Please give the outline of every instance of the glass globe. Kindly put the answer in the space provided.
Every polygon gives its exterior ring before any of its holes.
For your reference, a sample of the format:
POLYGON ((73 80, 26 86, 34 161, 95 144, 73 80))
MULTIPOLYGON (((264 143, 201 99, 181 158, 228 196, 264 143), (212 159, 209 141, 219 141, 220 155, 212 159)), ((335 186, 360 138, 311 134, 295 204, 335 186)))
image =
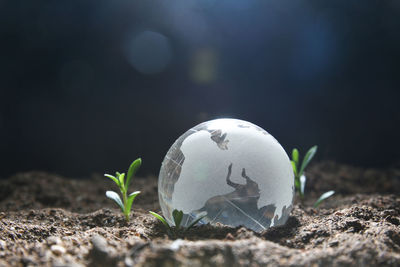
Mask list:
POLYGON ((158 188, 160 205, 164 216, 170 225, 173 225, 172 211, 176 209, 183 211, 184 215, 181 225, 186 226, 200 216, 206 216, 199 222, 212 224, 219 223, 232 226, 244 226, 256 231, 262 231, 270 227, 284 224, 287 220, 292 207, 294 192, 294 176, 290 160, 282 147, 274 137, 261 128, 253 124, 242 120, 232 119, 218 119, 202 123, 190 129, 176 140, 167 153, 163 161, 159 175, 158 188))

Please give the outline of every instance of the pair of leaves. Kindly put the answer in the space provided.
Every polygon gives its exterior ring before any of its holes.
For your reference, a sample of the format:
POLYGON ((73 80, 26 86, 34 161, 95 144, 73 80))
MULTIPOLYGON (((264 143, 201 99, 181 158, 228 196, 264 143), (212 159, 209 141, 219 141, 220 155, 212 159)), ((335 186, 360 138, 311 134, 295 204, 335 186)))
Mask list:
POLYGON ((300 167, 300 169, 298 168, 299 164, 299 152, 297 148, 293 149, 292 154, 292 158, 291 162, 293 170, 295 177, 295 187, 299 190, 301 198, 302 197, 304 196, 304 192, 306 180, 306 176, 304 174, 304 170, 310 162, 316 153, 317 151, 317 146, 312 146, 307 152, 304 158, 300 167))
MULTIPOLYGON (((181 222, 183 217, 183 211, 179 211, 175 209, 172 214, 174 219, 175 227, 178 229, 180 229, 181 222)), ((184 230, 185 231, 189 230, 191 228, 195 225, 202 219, 207 215, 205 214, 200 213, 200 216, 192 221, 184 230)))
POLYGON ((127 178, 125 182, 125 173, 122 173, 116 172, 116 176, 114 176, 109 174, 105 174, 103 175, 114 181, 120 189, 125 188, 125 190, 127 190, 133 177, 136 173, 139 168, 140 168, 141 164, 141 158, 139 158, 132 162, 129 168, 127 174, 127 178))
MULTIPOLYGON (((304 197, 305 188, 306 180, 306 176, 304 175, 304 171, 316 153, 317 151, 317 146, 314 146, 309 149, 304 157, 304 158, 300 167, 300 169, 298 168, 299 164, 299 152, 296 148, 292 150, 292 158, 291 162, 293 169, 295 177, 295 186, 299 191, 301 197, 304 197)), ((330 191, 323 193, 315 203, 314 206, 315 208, 319 206, 323 201, 331 196, 336 192, 333 191, 330 191)))
POLYGON ((120 197, 116 192, 112 191, 107 191, 106 196, 116 202, 125 216, 127 221, 129 221, 129 217, 133 202, 136 197, 141 191, 137 191, 127 195, 128 188, 133 177, 141 165, 141 159, 139 158, 132 162, 129 168, 127 174, 127 178, 125 182, 125 173, 116 172, 116 176, 105 174, 105 176, 109 178, 117 184, 123 197, 123 202, 120 197))
MULTIPOLYGON (((172 228, 165 219, 164 217, 154 212, 150 211, 148 212, 151 214, 159 220, 165 227, 167 231, 167 233, 171 236, 174 232, 175 236, 177 232, 181 229, 181 224, 183 217, 183 211, 175 209, 172 213, 175 225, 175 233, 172 228)), ((190 229, 194 226, 202 219, 207 215, 200 215, 200 216, 191 222, 183 231, 184 232, 190 229)))
MULTIPOLYGON (((301 177, 303 174, 304 170, 310 162, 316 153, 318 147, 316 146, 312 146, 307 152, 304 158, 300 167, 300 169, 298 169, 299 163, 299 152, 297 148, 293 149, 292 154, 292 160, 291 162, 295 176, 297 177, 301 177)), ((297 185, 300 186, 300 185, 301 184, 297 185)))
POLYGON ((125 208, 124 205, 120 197, 116 192, 112 191, 106 191, 106 196, 116 202, 119 207, 120 207, 122 212, 125 213, 126 211, 130 211, 131 208, 134 200, 139 193, 140 195, 140 191, 136 191, 128 195, 126 206, 125 208))

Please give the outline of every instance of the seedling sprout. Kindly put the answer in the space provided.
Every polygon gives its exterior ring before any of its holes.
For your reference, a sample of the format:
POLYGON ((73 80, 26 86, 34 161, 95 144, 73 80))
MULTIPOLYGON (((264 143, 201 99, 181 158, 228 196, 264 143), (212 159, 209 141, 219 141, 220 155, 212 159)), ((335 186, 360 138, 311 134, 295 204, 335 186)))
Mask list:
MULTIPOLYGON (((295 187, 296 189, 299 193, 301 199, 305 198, 304 197, 306 181, 306 177, 304 173, 305 168, 306 168, 316 153, 317 151, 317 146, 315 145, 309 149, 304 157, 302 162, 300 166, 299 162, 300 164, 299 157, 299 153, 298 149, 294 148, 292 151, 292 158, 291 163, 292 165, 295 178, 295 187)), ((331 196, 336 192, 332 190, 322 194, 316 202, 315 202, 314 206, 315 208, 319 206, 323 201, 331 196)))
POLYGON ((175 237, 177 236, 179 232, 185 232, 191 228, 198 223, 201 219, 205 217, 207 215, 203 215, 194 220, 191 224, 186 227, 181 226, 181 224, 183 216, 183 211, 182 211, 175 209, 172 213, 175 226, 176 227, 171 227, 165 219, 164 217, 154 212, 150 211, 148 212, 151 214, 159 220, 165 226, 167 233, 170 237, 175 237))
POLYGON ((141 191, 136 191, 128 195, 128 188, 131 182, 133 177, 141 165, 141 159, 139 158, 133 161, 128 170, 126 180, 125 182, 125 173, 121 173, 117 172, 115 176, 108 174, 103 175, 114 181, 119 188, 122 195, 122 201, 120 197, 117 192, 111 191, 107 191, 106 196, 116 202, 116 203, 120 208, 124 215, 127 222, 129 221, 131 208, 134 200, 141 191))

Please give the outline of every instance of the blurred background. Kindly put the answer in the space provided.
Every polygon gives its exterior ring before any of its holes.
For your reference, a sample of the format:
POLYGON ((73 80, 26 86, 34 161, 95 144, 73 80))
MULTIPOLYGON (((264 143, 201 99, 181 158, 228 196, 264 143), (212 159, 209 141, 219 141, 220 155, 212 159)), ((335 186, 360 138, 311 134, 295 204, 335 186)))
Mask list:
POLYGON ((19 171, 42 170, 81 178, 95 172, 112 172, 126 169, 131 161, 139 156, 144 159, 140 175, 157 174, 165 154, 176 138, 193 126, 203 121, 223 117, 239 118, 255 123, 270 132, 289 153, 295 145, 303 152, 314 144, 320 145, 316 160, 329 159, 358 166, 373 167, 386 167, 399 162, 400 84, 400 0, 341 0, 329 1, 307 0, 196 0, 174 1, 95 0, 23 1, 0 0, 0 177, 6 177, 19 171))

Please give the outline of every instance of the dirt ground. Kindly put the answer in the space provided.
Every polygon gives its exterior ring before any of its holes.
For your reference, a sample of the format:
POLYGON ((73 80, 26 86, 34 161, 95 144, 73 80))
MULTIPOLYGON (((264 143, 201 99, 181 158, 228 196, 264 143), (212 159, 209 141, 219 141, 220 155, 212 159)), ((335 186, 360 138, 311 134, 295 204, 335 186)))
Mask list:
POLYGON ((394 166, 385 170, 357 168, 332 162, 322 162, 311 165, 307 173, 306 201, 302 203, 297 199, 286 226, 271 228, 259 234, 242 227, 233 228, 222 225, 214 226, 207 225, 196 227, 174 240, 167 236, 162 225, 147 212, 159 210, 156 177, 136 178, 132 183, 130 191, 142 191, 135 201, 131 222, 127 224, 114 203, 105 197, 105 191, 116 187, 113 183, 100 175, 81 180, 69 179, 53 174, 38 172, 21 173, 0 181, 0 266, 208 266, 396 266, 400 266, 400 166, 394 166), (329 190, 335 190, 336 194, 325 202, 317 209, 312 208, 312 204, 320 194, 329 190))

